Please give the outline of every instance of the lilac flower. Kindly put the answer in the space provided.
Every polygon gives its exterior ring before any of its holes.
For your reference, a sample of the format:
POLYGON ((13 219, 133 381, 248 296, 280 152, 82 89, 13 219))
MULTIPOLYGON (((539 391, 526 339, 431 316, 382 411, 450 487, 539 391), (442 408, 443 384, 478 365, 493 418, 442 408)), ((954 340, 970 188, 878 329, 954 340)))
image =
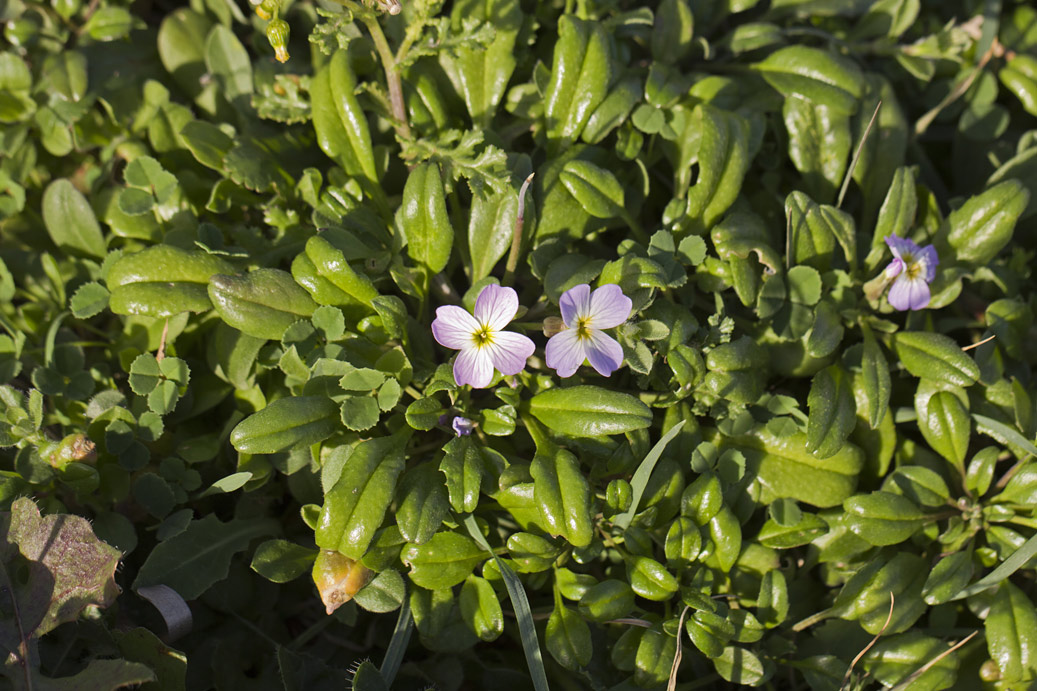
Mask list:
POLYGON ((885 276, 888 281, 896 278, 888 294, 888 300, 891 306, 900 311, 924 309, 929 303, 930 297, 929 283, 935 278, 935 269, 939 262, 935 248, 931 245, 922 248, 909 239, 888 235, 885 239, 895 258, 885 269, 885 276))
POLYGON ((618 326, 628 320, 632 307, 632 301, 624 295, 618 285, 605 285, 591 292, 589 285, 581 284, 565 292, 559 300, 562 320, 566 328, 550 338, 546 347, 546 364, 562 377, 570 377, 586 359, 599 374, 607 376, 620 367, 623 361, 623 352, 619 343, 601 330, 618 326))
POLYGON ((477 297, 473 316, 459 306, 442 306, 437 309, 437 316, 432 325, 433 335, 437 342, 446 347, 460 350, 453 367, 455 381, 460 386, 468 384, 475 388, 484 388, 490 384, 495 368, 505 375, 518 374, 536 347, 528 337, 502 330, 514 317, 518 309, 518 298, 514 289, 489 284, 477 297))
POLYGON ((461 416, 457 416, 453 418, 451 425, 457 437, 466 436, 470 435, 474 429, 475 425, 473 421, 461 416))

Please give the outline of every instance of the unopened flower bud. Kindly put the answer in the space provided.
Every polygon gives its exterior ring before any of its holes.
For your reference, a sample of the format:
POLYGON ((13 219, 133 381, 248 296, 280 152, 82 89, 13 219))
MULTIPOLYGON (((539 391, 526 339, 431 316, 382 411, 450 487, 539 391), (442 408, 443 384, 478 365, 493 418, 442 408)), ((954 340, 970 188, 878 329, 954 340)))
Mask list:
POLYGON ((74 462, 92 463, 96 458, 96 444, 81 433, 67 435, 60 442, 40 448, 41 455, 53 468, 64 469, 69 463, 74 462))
POLYGON ((454 417, 451 425, 457 437, 470 435, 474 429, 475 425, 473 421, 458 415, 457 417, 454 417))
POLYGON ((545 336, 549 338, 562 331, 566 328, 562 318, 555 316, 550 316, 544 319, 542 328, 545 336))
POLYGON ((349 558, 337 551, 331 550, 321 550, 316 559, 312 571, 312 576, 328 615, 332 614, 336 609, 347 602, 370 581, 374 573, 359 562, 349 558))
POLYGON ((397 0, 377 0, 377 4, 380 9, 394 16, 399 14, 402 10, 402 4, 397 0))
POLYGON ((258 16, 265 20, 270 20, 271 18, 276 16, 280 8, 281 0, 264 0, 256 7, 255 11, 258 16))
POLYGON ((270 44, 275 49, 275 56, 278 61, 282 63, 286 62, 289 58, 289 54, 287 50, 287 44, 290 34, 290 28, 287 22, 280 18, 274 18, 268 24, 266 30, 266 35, 270 44))

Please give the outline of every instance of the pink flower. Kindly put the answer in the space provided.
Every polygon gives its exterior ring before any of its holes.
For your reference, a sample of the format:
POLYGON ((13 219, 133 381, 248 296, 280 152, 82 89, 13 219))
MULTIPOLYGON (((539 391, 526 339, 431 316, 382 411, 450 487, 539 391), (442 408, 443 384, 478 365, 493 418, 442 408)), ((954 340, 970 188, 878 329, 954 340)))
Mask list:
POLYGON ((514 317, 518 309, 518 297, 513 289, 491 284, 482 290, 476 300, 474 316, 459 306, 442 306, 437 309, 437 316, 432 325, 433 335, 437 342, 446 347, 460 350, 453 367, 455 381, 460 386, 468 384, 475 388, 485 388, 490 384, 495 368, 505 375, 514 375, 522 370, 535 348, 533 341, 524 335, 502 330, 514 317))
POLYGON ((889 236, 884 239, 894 255, 894 259, 885 269, 886 279, 895 279, 888 295, 888 301, 893 308, 901 311, 922 309, 929 305, 930 299, 929 283, 934 279, 936 267, 939 262, 935 248, 931 245, 922 248, 909 239, 893 236, 889 236))
POLYGON ((585 360, 601 375, 608 376, 622 365, 624 355, 620 344, 601 330, 618 326, 628 320, 632 307, 632 301, 624 295, 618 285, 605 285, 591 292, 589 285, 581 284, 565 292, 559 300, 562 320, 566 328, 550 338, 546 347, 546 363, 548 367, 555 369, 560 377, 571 377, 585 360))

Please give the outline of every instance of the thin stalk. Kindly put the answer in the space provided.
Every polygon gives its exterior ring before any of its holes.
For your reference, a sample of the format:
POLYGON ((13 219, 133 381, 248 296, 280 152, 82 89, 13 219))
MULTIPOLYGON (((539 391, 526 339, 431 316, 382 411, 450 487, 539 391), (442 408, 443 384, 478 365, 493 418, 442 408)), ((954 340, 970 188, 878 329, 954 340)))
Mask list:
POLYGON ((525 180, 520 189, 518 197, 518 209, 513 232, 513 238, 503 280, 501 285, 510 286, 514 278, 514 273, 517 267, 522 241, 522 237, 524 221, 525 197, 528 188, 535 174, 531 173, 525 180))
POLYGON ((358 18, 364 23, 370 34, 383 66, 389 91, 390 103, 396 131, 399 137, 408 140, 412 138, 408 122, 403 98, 401 78, 396 68, 396 60, 377 19, 373 16, 365 14, 358 14, 358 18))

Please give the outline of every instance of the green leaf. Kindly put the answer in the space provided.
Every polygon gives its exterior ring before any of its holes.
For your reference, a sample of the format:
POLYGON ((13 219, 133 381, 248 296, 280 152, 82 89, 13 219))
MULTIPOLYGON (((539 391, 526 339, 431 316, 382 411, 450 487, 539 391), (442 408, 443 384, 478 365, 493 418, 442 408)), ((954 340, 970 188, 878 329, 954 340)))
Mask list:
POLYGON ((873 235, 872 246, 885 248, 884 238, 889 237, 906 237, 914 222, 918 203, 914 175, 911 168, 903 166, 897 169, 881 206, 873 235))
POLYGON ((807 191, 818 200, 833 202, 845 175, 849 162, 852 140, 850 128, 851 115, 825 103, 790 95, 785 99, 782 112, 789 138, 788 147, 789 157, 802 176, 807 191))
POLYGON ((404 456, 401 440, 391 437, 381 437, 363 441, 355 447, 338 480, 326 494, 316 534, 317 545, 321 548, 335 550, 352 559, 360 559, 367 550, 388 509, 393 497, 397 480, 404 467, 404 456))
POLYGON ((735 646, 726 646, 721 655, 713 659, 713 663, 719 675, 729 682, 743 686, 759 686, 767 679, 768 675, 761 660, 750 650, 735 646))
POLYGON ((757 606, 757 618, 768 628, 773 628, 779 625, 786 619, 789 605, 787 582, 783 573, 779 570, 769 570, 762 576, 757 606))
POLYGON ((789 194, 785 203, 785 212, 789 221, 788 228, 790 248, 792 252, 792 261, 797 264, 806 264, 823 272, 830 268, 833 253, 837 242, 843 245, 846 252, 846 238, 855 232, 852 217, 834 207, 818 204, 807 195, 797 190, 789 194))
POLYGON ((223 172, 225 158, 232 148, 234 143, 232 138, 215 125, 203 120, 192 120, 183 126, 179 133, 185 145, 198 162, 219 172, 223 172))
POLYGON ((800 520, 790 525, 782 525, 771 519, 764 523, 757 535, 757 539, 763 546, 775 549, 788 549, 808 544, 818 537, 825 534, 829 531, 829 526, 823 519, 816 515, 806 513, 801 515, 800 520))
POLYGON ((946 222, 949 227, 946 240, 955 253, 957 260, 978 267, 989 263, 1011 239, 1017 221, 1029 202, 1030 192, 1017 180, 1007 180, 970 199, 949 215, 946 222))
POLYGON ((987 645, 991 658, 997 663, 1003 681, 1011 683, 1034 679, 1037 675, 1037 612, 1028 596, 1009 581, 1005 580, 994 597, 985 621, 987 645))
POLYGON ((50 183, 44 192, 42 203, 42 213, 44 224, 51 239, 60 249, 74 253, 101 259, 106 255, 107 247, 99 225, 93 211, 85 197, 78 191, 68 179, 60 178, 50 183))
POLYGON ((913 332, 907 331, 895 334, 894 339, 895 350, 905 368, 916 377, 927 378, 963 387, 968 387, 976 382, 980 375, 979 369, 974 360, 964 353, 952 339, 945 335, 929 332, 913 332))
POLYGON ((429 541, 421 545, 408 544, 403 550, 400 556, 401 561, 411 567, 409 576, 414 585, 432 590, 452 587, 464 581, 472 573, 476 566, 487 558, 487 554, 470 538, 454 532, 439 532, 429 541))
POLYGON ((377 667, 370 660, 364 660, 357 668, 353 676, 351 687, 352 691, 390 691, 390 687, 377 667))
POLYGON ((407 241, 407 254, 415 261, 428 268, 431 273, 438 273, 444 269, 450 257, 454 234, 447 211, 443 185, 438 166, 431 164, 420 164, 409 173, 403 194, 403 201, 397 216, 397 224, 407 241))
POLYGON ((627 561, 627 572, 631 588, 638 595, 652 601, 667 601, 680 589, 675 577, 667 571, 663 565, 649 557, 641 556, 632 556, 627 561))
POLYGON ((497 639, 503 632, 503 615, 500 603, 492 585, 485 579, 473 575, 469 575, 462 586, 458 602, 462 619, 468 626, 481 640, 489 642, 497 639))
POLYGON ((193 520, 185 531, 158 544, 141 567, 133 584, 134 591, 146 586, 161 584, 169 586, 186 600, 195 600, 213 585, 227 576, 234 555, 246 549, 252 539, 280 531, 278 522, 273 519, 235 520, 225 523, 210 514, 201 519, 193 520))
POLYGON ((873 560, 857 571, 843 587, 836 599, 834 609, 840 617, 851 620, 858 620, 864 630, 873 635, 891 635, 908 630, 926 610, 927 606, 921 597, 921 591, 928 573, 928 562, 916 554, 900 552, 884 563, 881 559, 873 560), (890 614, 891 594, 893 599, 893 611, 887 627, 886 622, 890 614))
POLYGON ((971 579, 973 571, 971 550, 967 549, 944 557, 937 562, 929 574, 923 587, 922 594, 927 604, 936 605, 951 601, 968 583, 971 579))
POLYGON ((862 661, 862 667, 886 687, 902 691, 909 688, 924 691, 950 688, 958 678, 959 661, 956 652, 948 653, 947 643, 942 639, 923 635, 920 631, 913 631, 880 639, 874 647, 868 651, 862 661), (916 672, 923 669, 927 671, 915 677, 916 672))
POLYGON ((471 439, 466 436, 450 440, 444 448, 444 456, 438 469, 445 475, 450 505, 457 513, 471 513, 477 508, 482 480, 482 462, 479 450, 471 439))
POLYGON ((287 328, 300 319, 308 319, 318 306, 310 297, 308 293, 295 282, 289 273, 276 269, 259 269, 242 276, 216 274, 209 278, 208 295, 217 312, 225 322, 247 334, 259 338, 280 340, 287 328))
POLYGON ((559 175, 560 181, 591 216, 607 219, 619 215, 624 206, 624 194, 622 186, 612 173, 585 160, 573 159, 566 163, 559 175))
POLYGON ((103 286, 95 282, 89 282, 80 286, 73 295, 69 303, 70 308, 74 316, 79 319, 85 319, 95 316, 108 307, 109 297, 109 291, 103 286))
POLYGON ((252 570, 267 579, 275 583, 286 583, 306 573, 311 569, 317 553, 316 551, 282 539, 276 539, 263 542, 256 548, 250 565, 252 570))
POLYGON ((915 504, 905 497, 885 491, 878 491, 865 495, 858 495, 850 498, 843 502, 843 507, 847 515, 847 522, 851 531, 873 545, 881 546, 897 544, 907 539, 921 527, 925 516, 915 504))
POLYGON ((594 436, 619 434, 647 427, 651 424, 652 416, 649 408, 631 395, 594 386, 582 385, 570 387, 549 389, 534 396, 530 401, 529 410, 539 421, 555 431, 576 436, 594 436))
POLYGON ((230 440, 235 449, 243 453, 255 454, 262 453, 276 453, 298 446, 310 445, 325 439, 340 429, 339 408, 334 402, 322 396, 302 396, 275 400, 261 410, 242 421, 231 432, 230 440))
POLYGON ((891 382, 888 365, 880 347, 869 329, 865 329, 864 334, 864 342, 862 356, 863 391, 866 395, 868 420, 872 429, 877 429, 888 409, 891 390, 891 382))
POLYGON ((377 400, 369 396, 349 396, 342 403, 340 409, 340 417, 342 422, 349 430, 361 431, 368 430, 378 422, 381 412, 377 400))
POLYGON ((134 18, 125 7, 101 7, 91 15, 83 27, 90 37, 97 41, 112 41, 126 37, 134 26, 134 18))
POLYGON ((736 448, 744 454, 750 467, 756 468, 751 490, 758 501, 766 504, 778 498, 786 497, 819 507, 838 506, 853 493, 857 482, 857 476, 864 464, 864 453, 859 447, 847 441, 834 456, 821 460, 807 450, 806 435, 801 432, 778 438, 764 426, 749 434, 722 441, 722 448, 736 448))
POLYGON ((548 620, 545 633, 545 644, 549 653, 563 668, 576 670, 589 664, 593 650, 590 630, 584 619, 571 609, 561 604, 559 597, 548 620))
POLYGON ((949 391, 937 391, 929 397, 924 411, 919 411, 918 423, 923 435, 932 448, 957 467, 963 467, 970 440, 971 422, 968 409, 959 396, 949 391))
POLYGON ((635 605, 634 592, 629 584, 621 580, 615 579, 607 579, 588 588, 579 599, 579 613, 592 621, 602 622, 625 617, 632 611, 635 605))
POLYGON ((519 572, 534 573, 547 570, 551 567, 561 551, 550 539, 529 533, 519 532, 509 536, 506 545, 512 560, 519 572))
POLYGON ((220 88, 219 90, 224 97, 233 102, 241 97, 250 95, 253 91, 252 76, 252 59, 234 33, 227 27, 218 24, 209 32, 205 42, 205 62, 208 72, 215 77, 220 88))
POLYGON ((241 472, 233 473, 213 482, 212 485, 199 495, 199 497, 231 493, 245 486, 253 478, 253 472, 243 471, 241 472))
POLYGON ((211 23, 206 17, 186 8, 180 8, 166 16, 159 28, 157 43, 158 52, 163 65, 180 88, 191 98, 196 100, 206 113, 215 113, 215 99, 216 85, 202 86, 209 80, 203 81, 202 76, 208 71, 204 61, 204 38, 208 35, 211 23))
POLYGON ((567 450, 553 449, 551 453, 536 452, 530 469, 534 482, 533 498, 547 531, 552 534, 563 536, 575 547, 587 547, 593 538, 593 526, 591 521, 590 486, 582 472, 577 458, 567 450))
POLYGON ((796 96, 820 104, 826 105, 841 113, 852 114, 858 110, 863 77, 859 69, 853 61, 830 52, 801 45, 796 45, 778 49, 763 61, 753 66, 770 85, 787 97, 796 96))
POLYGON ((122 255, 109 269, 106 281, 111 292, 109 301, 112 311, 118 314, 168 317, 185 311, 204 312, 212 308, 207 291, 209 278, 215 274, 232 272, 232 267, 220 258, 200 251, 190 251, 167 245, 157 245, 136 253, 122 255))
POLYGON ((434 462, 427 462, 414 467, 404 475, 399 485, 396 514, 397 524, 403 538, 409 542, 416 544, 427 542, 436 533, 450 509, 444 479, 434 462))
POLYGON ((812 381, 808 402, 810 413, 807 426, 806 449, 818 458, 828 458, 840 452, 845 442, 856 423, 856 405, 850 377, 837 365, 833 365, 816 374, 812 381))
POLYGON ((124 172, 124 178, 128 186, 149 192, 160 203, 166 203, 177 187, 177 178, 163 168, 159 162, 150 156, 140 156, 132 161, 126 168, 124 172))
POLYGON ((579 18, 571 14, 564 14, 558 22, 558 39, 555 45, 549 82, 544 92, 544 113, 546 118, 548 139, 566 143, 574 141, 580 134, 594 110, 605 98, 612 75, 611 42, 602 24, 579 18))
POLYGON ((6 639, 16 644, 44 635, 60 624, 76 620, 85 608, 91 605, 106 607, 112 604, 120 591, 113 578, 121 556, 119 551, 99 540, 86 519, 66 514, 42 516, 35 503, 29 498, 19 497, 11 505, 10 512, 0 516, 0 535, 3 541, 0 569, 0 576, 7 591, 8 607, 15 608, 0 624, 0 630, 6 639), (14 562, 16 556, 21 560, 21 565, 14 562))
POLYGON ((698 104, 692 112, 680 142, 680 165, 676 167, 675 178, 678 188, 682 189, 690 184, 693 164, 698 164, 698 178, 688 191, 687 213, 692 222, 692 232, 709 230, 717 223, 737 197, 751 160, 749 149, 750 125, 741 115, 706 104, 698 104))

